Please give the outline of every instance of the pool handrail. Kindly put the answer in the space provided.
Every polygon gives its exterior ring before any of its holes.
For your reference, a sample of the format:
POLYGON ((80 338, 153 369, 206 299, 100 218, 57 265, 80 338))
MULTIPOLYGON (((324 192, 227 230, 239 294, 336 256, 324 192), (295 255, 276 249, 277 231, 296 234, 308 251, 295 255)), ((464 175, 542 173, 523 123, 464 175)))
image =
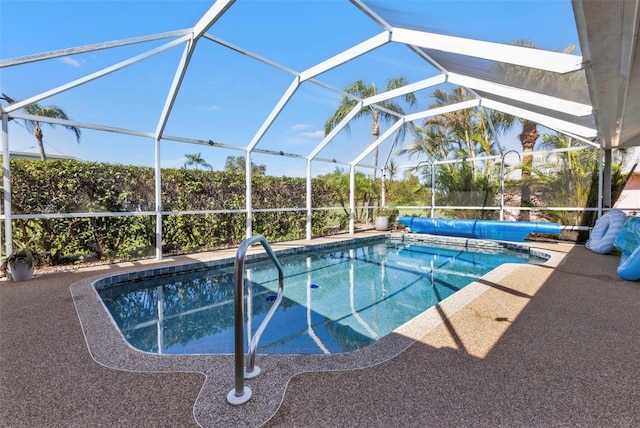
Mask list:
POLYGON ((251 397, 252 393, 250 388, 244 385, 244 380, 257 376, 260 372, 259 367, 255 366, 255 356, 261 335, 275 312, 278 308, 283 298, 283 287, 284 277, 282 265, 264 236, 258 234, 245 239, 239 246, 236 255, 234 267, 234 334, 235 387, 227 395, 228 402, 233 405, 240 405, 246 403, 251 397), (261 243, 265 251, 277 267, 279 279, 277 297, 260 325, 251 339, 248 351, 246 371, 244 364, 244 262, 248 249, 257 243, 261 243))

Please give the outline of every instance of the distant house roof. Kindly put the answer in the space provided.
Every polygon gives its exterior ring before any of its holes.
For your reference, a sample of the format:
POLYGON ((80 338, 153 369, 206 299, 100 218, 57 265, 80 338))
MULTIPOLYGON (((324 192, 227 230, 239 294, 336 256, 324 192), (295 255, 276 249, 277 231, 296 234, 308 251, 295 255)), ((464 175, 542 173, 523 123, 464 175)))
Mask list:
MULTIPOLYGON (((11 158, 23 159, 40 160, 40 151, 38 147, 34 146, 34 147, 16 149, 14 150, 10 150, 10 154, 11 158)), ((54 149, 48 148, 45 153, 46 153, 47 159, 71 159, 78 160, 78 158, 71 156, 65 154, 54 149)))

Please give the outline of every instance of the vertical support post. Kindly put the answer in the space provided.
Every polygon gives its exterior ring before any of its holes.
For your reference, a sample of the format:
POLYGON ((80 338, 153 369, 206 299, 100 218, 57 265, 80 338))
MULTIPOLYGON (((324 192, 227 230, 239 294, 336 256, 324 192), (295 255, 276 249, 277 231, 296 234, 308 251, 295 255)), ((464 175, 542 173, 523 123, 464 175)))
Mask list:
POLYGON ((350 167, 350 211, 349 230, 349 234, 355 234, 355 168, 353 164, 350 167))
POLYGON ((12 210, 11 201, 11 187, 10 164, 10 158, 8 136, 8 115, 2 111, 2 142, 3 164, 4 213, 5 233, 5 245, 7 257, 12 251, 12 235, 11 214, 12 210))
POLYGON ((519 160, 521 163, 521 158, 519 153, 515 150, 510 150, 502 154, 501 158, 500 189, 501 193, 500 208, 500 221, 504 221, 504 165, 505 159, 507 154, 511 152, 518 154, 519 160))
POLYGON ((311 241, 312 237, 312 191, 311 168, 311 159, 307 159, 306 180, 306 207, 307 211, 306 218, 306 239, 311 241))
POLYGON ((504 192, 505 188, 504 183, 504 155, 503 153, 502 157, 500 173, 500 207, 499 220, 502 221, 504 220, 504 192))
POLYGON ((602 217, 603 199, 603 162, 604 150, 601 144, 599 151, 598 162, 598 200, 597 205, 598 211, 598 218, 602 217))
POLYGON ((431 218, 434 218, 435 212, 435 163, 433 159, 429 159, 419 162, 415 167, 415 171, 419 173, 419 168, 421 164, 425 163, 429 165, 431 170, 431 218))
POLYGON ((381 172, 381 205, 384 209, 386 206, 386 188, 385 190, 386 184, 386 173, 384 167, 381 172))
POLYGON ((252 235, 252 170, 251 151, 247 149, 246 155, 245 176, 246 198, 246 238, 250 238, 252 235))
POLYGON ((162 260, 163 255, 162 246, 163 228, 162 221, 163 223, 162 214, 162 202, 161 179, 160 140, 159 138, 155 138, 155 195, 156 229, 156 260, 162 260))
POLYGON ((603 206, 607 208, 612 208, 612 197, 611 193, 612 183, 611 181, 612 177, 612 149, 604 149, 603 182, 603 206))
POLYGON ((431 165, 431 218, 434 218, 435 212, 435 163, 432 162, 431 165))

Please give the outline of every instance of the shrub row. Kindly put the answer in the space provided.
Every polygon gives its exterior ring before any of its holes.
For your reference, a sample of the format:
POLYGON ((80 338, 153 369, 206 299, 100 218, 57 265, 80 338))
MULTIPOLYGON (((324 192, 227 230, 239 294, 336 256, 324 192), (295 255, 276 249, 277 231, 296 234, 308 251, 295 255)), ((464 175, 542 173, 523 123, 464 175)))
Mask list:
MULTIPOLYGON (((125 260, 152 256, 155 252, 156 216, 142 213, 155 210, 154 168, 72 160, 39 161, 14 159, 11 162, 12 214, 96 213, 117 212, 141 214, 110 217, 86 217, 13 220, 14 240, 24 242, 31 240, 37 243, 50 264, 68 263, 86 256, 125 260)), ((244 174, 215 171, 179 169, 162 169, 161 174, 163 211, 238 210, 246 208, 244 174)), ((244 239, 246 231, 246 214, 239 213, 180 214, 164 215, 162 221, 163 235, 162 242, 164 254, 175 254, 212 249, 236 245, 244 239)), ((304 178, 257 176, 252 179, 252 201, 254 209, 271 208, 304 208, 306 204, 306 182, 304 178)), ((274 242, 305 237, 306 211, 254 212, 253 231, 274 242)), ((314 178, 312 184, 312 195, 314 206, 330 206, 335 199, 335 189, 325 180, 314 178)), ((325 229, 330 215, 330 211, 316 211, 313 215, 313 234, 317 236, 325 229)))

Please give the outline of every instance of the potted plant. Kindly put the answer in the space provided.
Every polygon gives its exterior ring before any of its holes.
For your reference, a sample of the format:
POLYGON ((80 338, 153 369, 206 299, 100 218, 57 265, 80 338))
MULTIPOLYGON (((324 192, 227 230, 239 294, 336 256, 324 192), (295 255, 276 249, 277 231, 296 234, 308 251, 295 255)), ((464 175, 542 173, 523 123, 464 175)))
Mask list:
POLYGON ((379 207, 376 209, 375 224, 375 230, 382 231, 389 230, 389 217, 387 212, 386 207, 379 207))
POLYGON ((2 263, 0 268, 3 272, 7 272, 7 276, 14 281, 24 281, 32 279, 34 269, 40 264, 40 256, 37 250, 27 244, 12 252, 2 263))

